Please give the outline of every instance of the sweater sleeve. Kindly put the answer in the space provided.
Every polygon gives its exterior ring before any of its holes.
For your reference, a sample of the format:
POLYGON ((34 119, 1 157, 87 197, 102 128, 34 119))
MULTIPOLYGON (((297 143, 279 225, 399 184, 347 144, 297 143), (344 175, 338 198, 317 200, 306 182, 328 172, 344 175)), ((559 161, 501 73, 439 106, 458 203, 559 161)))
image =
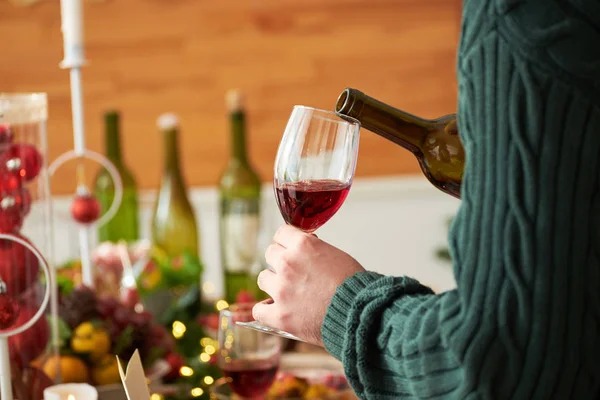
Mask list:
POLYGON ((600 178, 600 7, 597 2, 572 0, 465 0, 458 65, 459 95, 458 124, 467 157, 460 206, 449 235, 457 289, 437 295, 408 277, 387 277, 372 272, 358 273, 341 284, 329 305, 322 332, 326 350, 342 361, 349 381, 361 399, 598 399, 600 388, 600 178))

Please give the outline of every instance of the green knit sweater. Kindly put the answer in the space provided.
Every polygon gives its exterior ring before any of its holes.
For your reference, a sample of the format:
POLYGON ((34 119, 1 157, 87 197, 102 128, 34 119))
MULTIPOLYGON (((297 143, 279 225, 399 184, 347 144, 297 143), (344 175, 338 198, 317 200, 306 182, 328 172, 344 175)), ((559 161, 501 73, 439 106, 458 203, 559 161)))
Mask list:
MULTIPOLYGON (((388 277, 372 272, 358 273, 339 287, 328 309, 322 332, 326 349, 343 362, 348 379, 360 399, 538 399, 581 400, 600 399, 600 0, 465 0, 458 60, 459 96, 458 122, 467 157, 460 208, 449 235, 457 289, 437 294, 409 277, 388 277)), ((402 272, 402 257, 398 254, 398 272, 402 272)))

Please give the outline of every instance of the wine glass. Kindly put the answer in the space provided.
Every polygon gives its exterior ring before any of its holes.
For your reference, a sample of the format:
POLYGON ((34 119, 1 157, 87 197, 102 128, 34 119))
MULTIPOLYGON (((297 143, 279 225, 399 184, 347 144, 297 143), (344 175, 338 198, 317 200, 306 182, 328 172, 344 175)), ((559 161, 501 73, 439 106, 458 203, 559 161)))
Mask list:
POLYGON ((286 223, 294 226, 308 233, 314 232, 332 217, 340 208, 347 196, 353 179, 357 160, 360 125, 358 121, 348 117, 342 118, 333 112, 302 106, 295 106, 293 110, 279 147, 275 163, 274 185, 277 204, 286 223))
POLYGON ((218 333, 219 347, 218 363, 228 381, 229 385, 235 393, 243 398, 254 399, 263 399, 274 381, 279 367, 281 352, 281 341, 279 337, 271 335, 266 335, 255 330, 245 329, 235 323, 240 322, 247 322, 252 321, 252 304, 234 304, 220 312, 219 329, 218 333))
MULTIPOLYGON (((331 218, 341 207, 349 192, 353 180, 358 154, 360 125, 359 121, 349 117, 338 115, 334 112, 303 106, 295 106, 287 123, 276 157, 274 173, 274 187, 277 204, 286 223, 309 233, 313 233, 331 218)), ((256 321, 248 323, 240 323, 244 326, 291 339, 301 341, 295 336, 283 331, 266 326, 256 321)))

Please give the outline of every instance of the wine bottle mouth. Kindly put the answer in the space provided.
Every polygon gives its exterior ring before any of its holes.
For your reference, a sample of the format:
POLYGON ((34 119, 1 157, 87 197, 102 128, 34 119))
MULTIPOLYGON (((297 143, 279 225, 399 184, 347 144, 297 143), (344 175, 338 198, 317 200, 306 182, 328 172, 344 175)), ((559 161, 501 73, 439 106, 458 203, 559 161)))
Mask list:
POLYGON ((350 89, 345 89, 339 96, 336 103, 335 109, 336 113, 343 113, 344 111, 348 111, 349 107, 348 106, 349 93, 350 89))
POLYGON ((360 122, 356 119, 352 117, 344 115, 341 115, 335 112, 302 105, 295 105, 293 109, 297 109, 312 110, 313 116, 324 120, 339 123, 345 123, 360 125, 360 122))
POLYGON ((350 88, 346 88, 339 96, 336 102, 335 111, 338 116, 343 119, 350 119, 357 120, 356 118, 359 116, 362 108, 362 103, 360 100, 362 93, 355 89, 350 88))

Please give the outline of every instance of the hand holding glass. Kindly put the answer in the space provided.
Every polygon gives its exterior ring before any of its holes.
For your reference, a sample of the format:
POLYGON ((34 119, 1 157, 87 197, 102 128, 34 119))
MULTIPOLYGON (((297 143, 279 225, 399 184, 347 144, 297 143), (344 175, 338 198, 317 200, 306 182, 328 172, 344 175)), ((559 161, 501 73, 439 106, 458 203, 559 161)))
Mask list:
MULTIPOLYGON (((274 175, 274 187, 277 204, 286 223, 308 233, 313 233, 332 217, 340 208, 347 196, 353 180, 357 160, 360 125, 358 121, 348 117, 340 117, 333 112, 302 106, 295 106, 289 119, 276 156, 274 175)), ((296 340, 301 340, 288 333, 265 326, 257 322, 244 325, 249 327, 296 340)))

